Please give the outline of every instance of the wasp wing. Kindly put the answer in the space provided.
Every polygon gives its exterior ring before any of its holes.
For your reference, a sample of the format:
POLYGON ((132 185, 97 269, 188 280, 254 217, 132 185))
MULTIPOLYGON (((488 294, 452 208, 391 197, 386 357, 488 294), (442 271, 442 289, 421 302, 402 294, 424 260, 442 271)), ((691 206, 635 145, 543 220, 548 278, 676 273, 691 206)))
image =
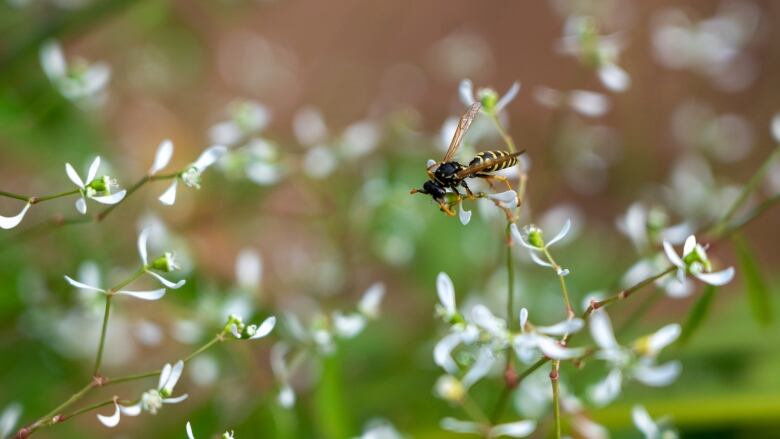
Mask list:
POLYGON ((508 162, 525 153, 525 150, 523 150, 500 157, 483 161, 479 163, 469 166, 456 173, 456 177, 462 179, 470 176, 474 174, 504 163, 508 162))
POLYGON ((462 116, 446 153, 441 163, 451 162, 460 145, 464 136, 469 128, 470 125, 476 116, 481 106, 477 101, 476 103, 472 104, 468 111, 462 116))

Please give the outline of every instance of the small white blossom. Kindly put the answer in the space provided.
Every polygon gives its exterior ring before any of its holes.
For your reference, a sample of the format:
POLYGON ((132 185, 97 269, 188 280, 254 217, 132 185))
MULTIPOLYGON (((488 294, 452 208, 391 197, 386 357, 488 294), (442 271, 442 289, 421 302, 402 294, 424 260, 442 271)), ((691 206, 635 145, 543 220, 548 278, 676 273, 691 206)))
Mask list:
POLYGON ((117 408, 114 415, 116 418, 112 426, 103 419, 113 421, 113 419, 108 419, 98 414, 99 419, 108 427, 113 427, 117 425, 119 421, 119 413, 121 412, 127 415, 135 416, 143 410, 155 416, 164 404, 175 404, 184 401, 189 396, 185 394, 176 397, 172 397, 173 391, 180 378, 183 371, 184 363, 180 360, 172 366, 171 364, 165 364, 160 375, 157 388, 149 390, 143 393, 139 402, 131 406, 123 407, 116 403, 115 404, 117 408))
POLYGON ((436 312, 445 320, 449 322, 456 318, 461 318, 456 308, 455 293, 454 286, 449 276, 446 273, 442 272, 438 274, 436 281, 436 285, 439 303, 436 307, 436 312))
MULTIPOLYGON (((111 291, 111 294, 124 295, 134 297, 139 299, 152 301, 162 298, 166 292, 165 288, 160 289, 144 291, 135 291, 127 290, 111 291)), ((80 289, 100 292, 105 294, 109 294, 107 290, 77 281, 66 275, 64 278, 70 285, 80 289)))
MULTIPOLYGON (((515 240, 528 249, 532 260, 538 265, 550 268, 554 268, 550 262, 546 261, 540 256, 540 252, 543 253, 551 246, 565 238, 571 229, 571 221, 567 219, 567 221, 557 235, 547 242, 543 239, 543 230, 532 224, 525 226, 521 231, 514 222, 510 227, 511 232, 515 240)), ((562 276, 568 275, 569 271, 561 267, 557 267, 558 274, 562 276)))
POLYGON ((200 189, 200 181, 202 173, 221 158, 227 153, 227 147, 220 145, 215 145, 204 150, 195 162, 190 165, 174 179, 170 186, 164 192, 159 198, 160 202, 165 205, 173 205, 175 202, 178 183, 179 178, 187 186, 200 189))
POLYGON ((269 334, 274 328, 276 324, 276 317, 272 316, 265 319, 259 326, 254 324, 244 325, 239 316, 231 315, 228 320, 229 329, 234 337, 238 339, 247 339, 251 340, 263 338, 269 334))
POLYGON ((630 76, 616 63, 624 44, 618 35, 603 36, 599 35, 597 26, 593 17, 573 16, 566 21, 563 35, 558 47, 565 54, 577 57, 582 64, 595 70, 604 86, 613 91, 620 92, 627 90, 630 85, 630 76))
POLYGON ((689 274, 708 284, 718 286, 724 285, 728 283, 733 279, 735 272, 733 266, 717 272, 712 272, 712 267, 705 250, 700 244, 697 244, 695 236, 691 235, 685 241, 682 258, 679 256, 669 242, 664 241, 663 246, 667 257, 672 264, 677 267, 677 277, 680 282, 684 282, 685 276, 689 274))
POLYGON ((140 258, 143 264, 143 268, 144 272, 152 276, 162 283, 165 287, 173 289, 178 289, 186 283, 184 279, 174 282, 170 281, 159 274, 155 270, 166 272, 172 272, 180 268, 176 262, 174 254, 168 251, 158 258, 150 262, 148 258, 148 254, 147 243, 149 235, 151 232, 151 228, 145 228, 139 235, 137 242, 137 246, 140 258))
POLYGON ((28 202, 19 213, 14 216, 7 217, 0 215, 0 228, 5 229, 10 229, 16 227, 20 223, 31 206, 32 205, 28 202))
POLYGON ((114 402, 115 409, 113 414, 107 416, 105 415, 97 414, 98 420, 105 426, 111 428, 115 427, 119 424, 122 414, 129 416, 138 416, 141 412, 141 408, 139 405, 125 406, 120 405, 116 398, 114 402))
POLYGON ((538 359, 540 353, 548 358, 559 360, 567 360, 582 356, 585 352, 584 348, 571 348, 564 346, 552 336, 562 336, 580 331, 584 326, 583 320, 576 318, 566 320, 550 326, 535 326, 528 323, 528 312, 526 308, 522 308, 519 314, 519 318, 521 333, 513 337, 512 346, 519 359, 525 363, 530 363, 538 359))
POLYGON ((474 94, 473 84, 470 79, 463 79, 459 86, 459 95, 461 100, 466 106, 470 106, 479 101, 482 106, 482 110, 489 113, 498 114, 516 97, 520 89, 520 83, 515 81, 503 96, 499 96, 497 92, 490 88, 480 88, 474 94))
POLYGON ((105 88, 111 76, 111 69, 107 64, 100 62, 90 64, 82 59, 77 59, 72 65, 68 65, 61 47, 57 41, 49 41, 43 45, 40 51, 40 61, 45 74, 63 96, 70 100, 78 102, 86 100, 96 102, 105 88))
POLYGON ((86 214, 87 210, 86 198, 108 205, 119 203, 124 197, 126 193, 125 189, 117 191, 118 187, 116 180, 108 176, 104 176, 98 179, 96 177, 101 161, 99 155, 93 161, 89 168, 86 179, 83 181, 70 163, 66 163, 66 173, 69 178, 79 189, 81 196, 75 203, 77 211, 82 214, 86 214))

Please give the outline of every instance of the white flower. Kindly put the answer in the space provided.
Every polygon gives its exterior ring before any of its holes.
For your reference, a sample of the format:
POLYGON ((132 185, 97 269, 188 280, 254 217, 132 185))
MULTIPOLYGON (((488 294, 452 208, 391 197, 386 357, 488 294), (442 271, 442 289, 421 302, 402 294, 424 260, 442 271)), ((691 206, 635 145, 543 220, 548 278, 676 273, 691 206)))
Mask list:
POLYGON ((165 139, 159 144, 155 154, 155 157, 152 165, 148 172, 148 176, 153 176, 168 165, 172 157, 174 149, 174 146, 171 140, 165 139))
POLYGON ((230 160, 224 160, 220 162, 225 167, 230 168, 231 166, 242 166, 246 177, 253 182, 259 185, 270 185, 276 183, 285 175, 286 171, 280 157, 279 147, 268 140, 255 138, 242 148, 229 156, 230 160))
POLYGON ((679 337, 681 329, 679 324, 670 324, 663 327, 654 333, 640 338, 634 342, 633 347, 626 347, 619 345, 615 337, 608 314, 602 309, 598 309, 591 314, 589 321, 591 336, 599 347, 596 357, 607 362, 612 369, 606 378, 589 389, 591 399, 596 403, 601 405, 609 403, 619 395, 624 378, 632 378, 646 385, 656 387, 668 385, 675 380, 682 370, 679 362, 674 361, 659 365, 655 364, 656 358, 662 349, 672 343, 679 337))
POLYGON ((519 438, 528 436, 536 430, 536 422, 531 420, 527 420, 489 426, 470 421, 464 421, 448 417, 443 419, 440 423, 441 428, 450 432, 481 435, 488 438, 497 438, 503 436, 519 438))
MULTIPOLYGON (((641 259, 628 269, 621 280, 621 287, 628 288, 652 276, 656 275, 664 270, 668 267, 668 263, 665 257, 660 254, 641 259)), ((656 286, 663 289, 667 296, 673 298, 684 298, 690 296, 694 289, 691 281, 686 278, 683 283, 678 282, 675 278, 665 276, 658 279, 654 282, 656 286)))
POLYGON ((380 311, 380 305, 386 291, 385 285, 380 282, 376 282, 369 287, 364 293, 357 306, 358 311, 368 318, 375 319, 379 317, 380 311))
POLYGON ((365 327, 366 323, 366 319, 362 314, 354 313, 346 315, 339 311, 337 311, 332 314, 332 319, 335 332, 338 336, 345 338, 352 338, 359 334, 365 327))
POLYGON ((140 257, 143 264, 143 271, 160 281, 165 287, 173 289, 178 289, 186 283, 184 279, 174 282, 168 280, 156 272, 155 270, 166 272, 170 272, 179 269, 174 257, 173 253, 167 252, 158 258, 150 262, 148 258, 147 242, 151 229, 146 227, 139 235, 137 242, 137 246, 140 257))
MULTIPOLYGON (((527 225, 520 231, 514 222, 510 227, 511 232, 515 240, 525 247, 529 249, 530 256, 535 263, 543 267, 554 268, 552 264, 542 259, 539 252, 543 253, 551 246, 565 238, 571 229, 571 221, 567 219, 567 221, 557 235, 548 242, 543 239, 543 231, 533 224, 527 225)), ((558 266, 558 274, 563 276, 567 275, 570 271, 558 266)))
POLYGON ((678 255, 672 246, 667 240, 662 243, 667 257, 672 264, 677 267, 677 277, 680 282, 684 282, 686 274, 690 274, 702 281, 708 284, 718 286, 724 285, 728 283, 733 279, 735 272, 733 266, 717 272, 712 272, 712 267, 705 250, 701 245, 697 243, 694 235, 690 235, 685 241, 682 258, 678 255))
POLYGON ((567 334, 576 333, 584 327, 584 321, 578 318, 569 319, 550 326, 533 326, 528 323, 528 312, 526 308, 521 308, 519 315, 521 333, 513 337, 512 346, 519 359, 527 364, 538 359, 538 352, 551 359, 562 360, 572 359, 582 356, 585 352, 584 348, 568 348, 551 336, 563 336, 567 334))
POLYGON ((202 174, 207 168, 215 163, 227 153, 227 147, 220 145, 214 145, 203 151, 197 160, 186 168, 171 184, 159 198, 160 203, 171 206, 175 203, 178 180, 180 179, 188 186, 200 189, 200 179, 202 174))
POLYGON ((78 187, 81 196, 76 202, 76 208, 79 213, 86 214, 87 210, 86 198, 88 198, 103 204, 115 204, 120 202, 126 194, 126 190, 115 191, 119 187, 113 178, 106 176, 96 179, 101 160, 98 155, 93 161, 89 168, 86 179, 83 181, 70 163, 66 163, 66 173, 71 181, 78 187))
POLYGON ((480 102, 482 106, 482 110, 489 113, 498 114, 516 97, 520 89, 520 83, 515 81, 503 96, 499 96, 497 92, 490 88, 481 88, 477 90, 476 94, 474 93, 472 80, 468 79, 463 79, 459 86, 459 95, 462 102, 467 106, 471 106, 476 102, 480 102))
POLYGON ((10 229, 16 227, 20 223, 32 204, 28 202, 23 208, 17 215, 11 217, 7 217, 0 215, 0 228, 5 229, 10 229))
POLYGON ((175 397, 171 397, 175 386, 181 376, 185 364, 180 360, 172 366, 169 364, 165 364, 160 375, 157 388, 149 390, 142 395, 140 402, 133 406, 131 406, 139 410, 144 410, 154 415, 162 408, 163 404, 176 404, 186 399, 189 395, 185 394, 175 397))
POLYGON ((608 97, 600 93, 583 90, 572 90, 568 92, 563 92, 547 87, 541 86, 534 89, 534 98, 542 105, 549 108, 556 108, 567 107, 580 114, 587 117, 599 117, 605 114, 610 108, 610 103, 608 97))
POLYGON ((577 57, 581 63, 596 70, 599 78, 605 87, 616 92, 625 91, 630 85, 630 76, 616 64, 618 58, 624 45, 618 35, 605 36, 599 35, 597 26, 592 17, 572 16, 567 21, 564 28, 564 35, 558 45, 559 50, 565 54, 577 57))
POLYGON ((232 315, 229 318, 229 327, 232 335, 238 339, 247 339, 251 340, 263 338, 269 334, 274 329, 276 322, 276 316, 267 317, 260 325, 251 324, 244 327, 244 326, 239 317, 232 315))
POLYGON ((90 65, 84 60, 77 60, 74 64, 69 66, 60 45, 55 41, 49 41, 43 45, 40 51, 40 61, 45 74, 63 96, 71 101, 80 101, 86 99, 96 100, 105 88, 111 76, 111 69, 107 64, 98 62, 90 65))
POLYGON ((229 119, 215 124, 209 130, 209 135, 212 143, 226 145, 232 145, 246 137, 261 131, 267 126, 271 119, 271 114, 267 107, 257 102, 248 100, 231 102, 227 107, 227 111, 229 119))
POLYGON ((20 404, 16 403, 10 403, 0 414, 0 438, 6 438, 13 430, 22 412, 22 408, 20 404))
POLYGON ((122 414, 129 416, 138 416, 141 412, 141 408, 139 405, 127 406, 122 406, 115 398, 114 402, 115 410, 113 414, 107 416, 105 415, 97 414, 98 420, 105 426, 111 428, 115 427, 119 424, 122 414))

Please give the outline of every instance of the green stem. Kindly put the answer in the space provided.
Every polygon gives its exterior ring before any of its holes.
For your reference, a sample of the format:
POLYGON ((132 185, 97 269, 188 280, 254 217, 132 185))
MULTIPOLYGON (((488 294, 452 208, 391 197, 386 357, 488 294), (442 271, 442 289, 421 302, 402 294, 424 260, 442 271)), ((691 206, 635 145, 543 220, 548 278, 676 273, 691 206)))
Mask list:
POLYGON ((101 221, 115 209, 126 200, 128 199, 130 195, 136 191, 147 182, 151 178, 148 176, 144 176, 129 188, 128 188, 126 193, 124 197, 118 202, 112 205, 108 206, 96 216, 96 221, 101 221))
POLYGON ((99 370, 101 365, 103 352, 104 350, 105 338, 107 330, 110 312, 111 301, 114 295, 106 295, 105 307, 101 333, 95 363, 93 370, 93 377, 99 376, 99 370))
POLYGON ((50 195, 38 197, 30 197, 29 202, 34 204, 45 201, 51 200, 68 196, 78 194, 80 193, 80 189, 75 189, 67 191, 50 195))
POLYGON ((0 196, 21 200, 26 202, 30 202, 29 201, 31 197, 26 196, 10 192, 4 191, 0 191, 0 196))
POLYGON ((515 281, 514 276, 514 267, 512 249, 513 248, 512 241, 511 228, 510 230, 511 223, 508 223, 506 229, 506 260, 507 280, 508 284, 507 289, 507 315, 508 327, 511 331, 515 326, 516 317, 515 319, 514 288, 515 281))
POLYGON ((488 426, 491 425, 491 421, 483 412, 476 403, 470 397, 467 392, 461 402, 461 406, 468 416, 473 420, 488 426))
POLYGON ((569 293, 565 279, 562 273, 562 268, 557 264, 548 250, 547 247, 543 247, 543 252, 548 260, 559 279, 561 289, 565 303, 567 314, 567 318, 570 319, 574 317, 575 313, 570 301, 569 293))
POLYGON ((560 360, 552 361, 552 369, 550 375, 552 385, 554 414, 555 436, 557 439, 561 439, 561 417, 560 412, 559 377, 559 370, 560 360))
POLYGON ((770 167, 777 157, 780 157, 780 147, 775 147, 773 151, 744 187, 737 198, 722 217, 711 230, 717 236, 721 236, 725 230, 729 222, 738 209, 742 206, 749 196, 759 185, 768 171, 770 167))

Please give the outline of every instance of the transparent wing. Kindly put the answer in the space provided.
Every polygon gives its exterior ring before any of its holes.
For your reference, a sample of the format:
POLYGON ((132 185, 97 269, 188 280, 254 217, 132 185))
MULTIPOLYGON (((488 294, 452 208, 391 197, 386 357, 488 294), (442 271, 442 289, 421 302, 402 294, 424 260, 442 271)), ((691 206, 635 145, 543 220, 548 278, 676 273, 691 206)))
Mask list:
POLYGON ((476 116, 481 106, 479 102, 472 104, 468 111, 462 116, 446 153, 442 161, 443 163, 451 161, 458 149, 464 136, 469 128, 470 125, 476 116))

